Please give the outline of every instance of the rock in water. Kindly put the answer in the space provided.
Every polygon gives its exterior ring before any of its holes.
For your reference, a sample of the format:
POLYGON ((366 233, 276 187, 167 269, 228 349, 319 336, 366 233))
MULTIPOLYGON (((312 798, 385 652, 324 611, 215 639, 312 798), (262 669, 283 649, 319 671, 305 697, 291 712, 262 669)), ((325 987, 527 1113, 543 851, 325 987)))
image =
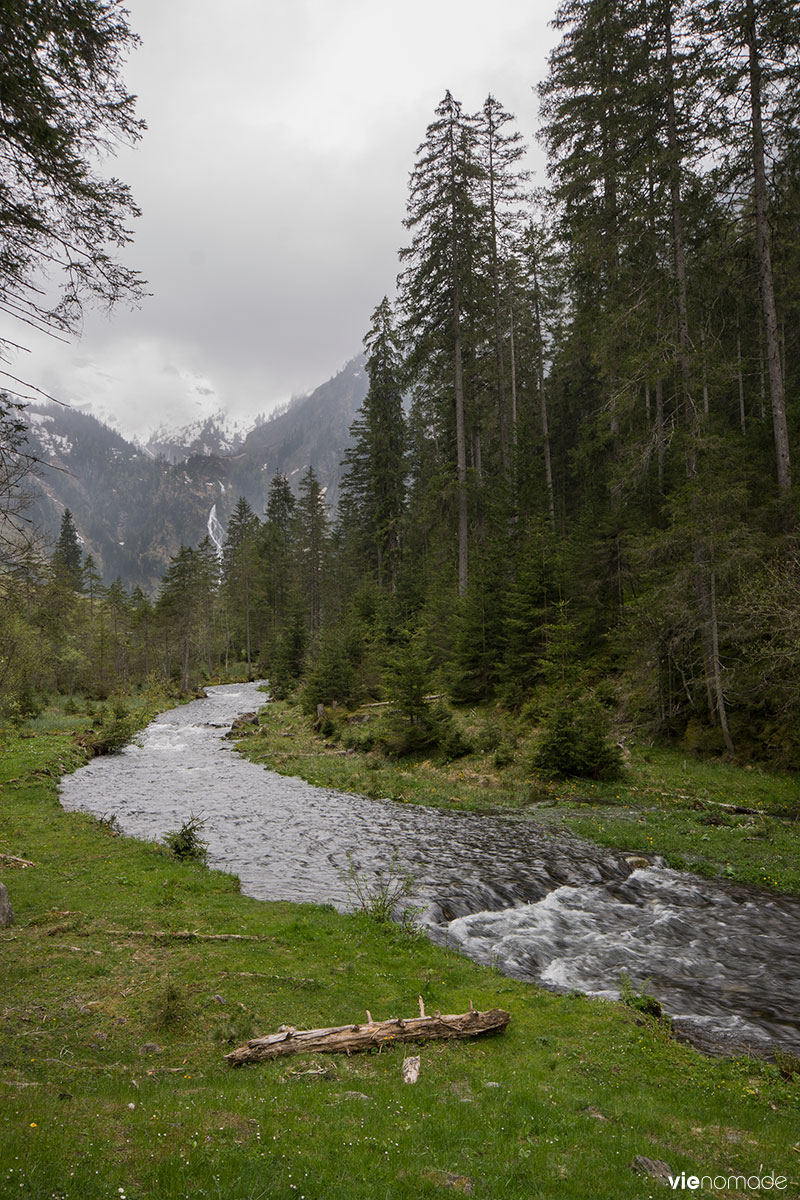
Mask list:
POLYGON ((14 921, 14 916, 7 890, 4 884, 0 883, 0 929, 12 925, 14 921))

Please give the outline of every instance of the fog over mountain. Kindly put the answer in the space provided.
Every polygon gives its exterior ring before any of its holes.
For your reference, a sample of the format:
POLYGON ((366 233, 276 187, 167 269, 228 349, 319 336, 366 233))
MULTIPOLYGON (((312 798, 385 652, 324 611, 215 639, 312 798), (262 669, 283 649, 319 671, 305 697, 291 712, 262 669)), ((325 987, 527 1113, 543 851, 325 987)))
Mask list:
POLYGON ((317 472, 332 512, 338 499, 341 464, 353 418, 363 402, 368 385, 363 356, 357 356, 336 375, 308 395, 294 399, 281 412, 249 429, 221 414, 176 430, 162 427, 143 445, 125 439, 121 434, 86 413, 55 404, 32 404, 27 410, 30 445, 42 462, 32 517, 53 540, 65 508, 70 508, 85 552, 93 555, 107 583, 119 576, 126 585, 154 589, 169 560, 182 545, 196 545, 206 536, 212 506, 223 525, 239 496, 245 496, 259 516, 263 514, 270 481, 277 472, 285 473, 295 490, 309 465, 317 472))

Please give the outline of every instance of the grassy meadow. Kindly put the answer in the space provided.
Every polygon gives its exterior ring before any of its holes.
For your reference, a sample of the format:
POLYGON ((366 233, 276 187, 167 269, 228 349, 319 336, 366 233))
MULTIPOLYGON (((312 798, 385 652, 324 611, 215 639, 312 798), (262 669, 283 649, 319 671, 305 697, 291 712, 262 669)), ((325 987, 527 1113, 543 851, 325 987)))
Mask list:
MULTIPOLYGON (((551 994, 506 978, 365 913, 341 914, 328 907, 262 903, 240 895, 237 878, 170 857, 164 847, 118 836, 112 823, 59 808, 57 779, 84 761, 70 713, 63 733, 55 711, 26 728, 5 732, 0 749, 0 872, 14 907, 15 923, 0 932, 0 1197, 28 1200, 384 1200, 471 1195, 493 1200, 654 1200, 670 1186, 633 1169, 637 1157, 662 1160, 675 1173, 725 1175, 775 1172, 791 1181, 782 1194, 796 1193, 800 1166, 798 1075, 757 1059, 710 1059, 672 1040, 661 1023, 624 1004, 551 994), (416 1013, 420 994, 429 1013, 501 1006, 512 1013, 507 1033, 483 1040, 393 1048, 357 1056, 300 1056, 233 1070, 223 1055, 250 1036, 273 1032, 282 1024, 309 1027, 416 1013), (402 1058, 417 1051, 422 1057, 419 1083, 402 1083, 402 1058)), ((449 782, 436 785, 469 803, 499 803, 493 786, 477 779, 474 794, 445 770, 449 782)), ((289 711, 270 705, 275 742, 291 757, 295 745, 289 711)), ((357 760, 333 751, 315 757, 321 781, 357 760)), ((409 774, 408 799, 431 799, 423 768, 409 774)), ((576 802, 573 810, 584 822, 607 810, 576 802)), ((270 732, 253 735, 251 749, 269 744, 270 732)), ((379 770, 364 766, 378 791, 379 770)), ((566 801, 559 819, 573 819, 566 801)))

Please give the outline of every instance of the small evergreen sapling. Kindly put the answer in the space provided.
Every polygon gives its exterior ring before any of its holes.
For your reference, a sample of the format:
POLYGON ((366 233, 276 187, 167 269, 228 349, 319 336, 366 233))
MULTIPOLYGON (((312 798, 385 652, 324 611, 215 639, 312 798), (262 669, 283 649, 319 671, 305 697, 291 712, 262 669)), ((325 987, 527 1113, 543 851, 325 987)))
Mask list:
POLYGON ((560 777, 577 776, 606 780, 617 778, 622 771, 622 756, 620 748, 611 740, 607 715, 597 699, 591 694, 569 692, 558 699, 547 716, 542 737, 534 753, 533 764, 536 768, 560 777))

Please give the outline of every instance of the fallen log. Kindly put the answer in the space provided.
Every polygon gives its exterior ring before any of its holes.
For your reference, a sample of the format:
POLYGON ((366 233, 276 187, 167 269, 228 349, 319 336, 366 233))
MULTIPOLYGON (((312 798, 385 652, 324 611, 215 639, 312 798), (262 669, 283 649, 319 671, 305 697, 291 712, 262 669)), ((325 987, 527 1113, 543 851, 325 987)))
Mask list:
POLYGON ((380 1047, 386 1044, 473 1037, 486 1033, 503 1032, 510 1019, 510 1013, 496 1008, 482 1012, 474 1011, 453 1015, 422 1016, 408 1019, 394 1018, 382 1021, 298 1031, 292 1027, 282 1027, 277 1033, 251 1040, 225 1056, 230 1065, 237 1066, 298 1053, 350 1053, 380 1047))
POLYGON ((37 865, 33 862, 17 856, 4 853, 0 855, 0 865, 23 869, 37 865))
POLYGON ((211 934, 188 930, 179 931, 159 930, 125 930, 111 929, 106 931, 110 937, 153 939, 161 941, 174 940, 192 942, 196 941, 225 942, 229 941, 246 942, 272 941, 271 935, 211 934))

